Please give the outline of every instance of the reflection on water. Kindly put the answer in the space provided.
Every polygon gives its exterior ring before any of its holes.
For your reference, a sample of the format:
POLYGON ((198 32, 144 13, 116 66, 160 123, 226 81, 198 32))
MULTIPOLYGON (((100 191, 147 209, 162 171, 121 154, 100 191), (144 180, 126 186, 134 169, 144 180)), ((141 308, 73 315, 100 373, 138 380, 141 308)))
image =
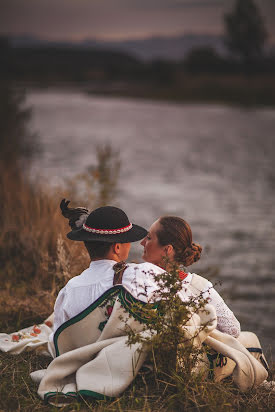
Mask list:
MULTIPOLYGON (((222 280, 222 285, 217 287, 225 296, 229 296, 230 305, 242 323, 242 328, 254 331, 260 335, 265 347, 273 345, 275 308, 274 298, 275 286, 275 227, 274 208, 275 194, 274 143, 275 113, 273 109, 249 110, 236 107, 197 105, 181 105, 89 96, 80 93, 51 91, 53 92, 29 92, 28 101, 33 107, 33 127, 39 134, 43 151, 34 163, 33 172, 48 177, 53 182, 82 171, 95 161, 95 143, 110 142, 114 148, 121 150, 122 172, 119 191, 116 204, 123 208, 134 221, 147 227, 161 214, 174 214, 185 218, 191 225, 195 241, 201 243, 205 251, 200 262, 191 269, 202 274, 208 266, 217 271, 215 278, 222 280)), ((141 246, 134 246, 132 257, 141 255, 141 246)))

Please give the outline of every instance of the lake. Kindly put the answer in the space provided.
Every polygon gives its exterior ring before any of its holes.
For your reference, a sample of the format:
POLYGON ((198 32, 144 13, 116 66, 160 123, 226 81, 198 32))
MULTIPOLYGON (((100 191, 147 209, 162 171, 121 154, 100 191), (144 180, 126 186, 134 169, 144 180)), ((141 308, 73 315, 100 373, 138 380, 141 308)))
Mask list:
MULTIPOLYGON (((272 108, 250 109, 220 105, 176 104, 130 99, 100 97, 73 91, 48 90, 44 91, 28 91, 27 102, 33 109, 31 128, 38 133, 42 151, 33 162, 32 173, 44 177, 53 184, 60 183, 63 179, 84 171, 96 161, 95 148, 97 144, 109 142, 115 150, 120 150, 121 166, 121 176, 116 200, 113 204, 124 209, 132 221, 148 228, 160 215, 169 214, 181 216, 189 222, 192 228, 194 241, 202 244, 204 252, 200 261, 188 269, 222 283, 216 287, 240 321, 243 330, 256 331, 270 359, 271 348, 275 354, 275 276, 274 272, 275 262, 275 170, 274 166, 275 156, 274 134, 275 128, 275 112, 272 108)), ((141 246, 136 244, 131 255, 135 259, 141 255, 141 246)))

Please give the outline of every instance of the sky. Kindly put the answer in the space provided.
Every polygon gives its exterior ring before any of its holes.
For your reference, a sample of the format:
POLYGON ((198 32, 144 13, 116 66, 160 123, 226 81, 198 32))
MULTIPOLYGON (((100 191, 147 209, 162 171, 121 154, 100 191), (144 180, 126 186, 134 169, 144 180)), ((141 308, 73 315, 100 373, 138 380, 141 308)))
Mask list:
MULTIPOLYGON (((86 39, 118 40, 156 36, 172 36, 187 33, 210 34, 223 34, 223 15, 232 9, 235 0, 0 0, 0 33, 7 35, 20 35, 24 34, 33 35, 40 38, 52 40, 79 41, 86 39)), ((275 0, 254 0, 258 5, 266 23, 270 39, 275 42, 275 0)))

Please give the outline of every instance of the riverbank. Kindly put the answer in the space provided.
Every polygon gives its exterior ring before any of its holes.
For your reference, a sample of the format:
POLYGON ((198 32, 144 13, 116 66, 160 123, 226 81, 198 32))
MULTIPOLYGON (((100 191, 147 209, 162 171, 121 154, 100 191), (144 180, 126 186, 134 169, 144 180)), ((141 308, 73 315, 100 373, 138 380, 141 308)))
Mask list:
POLYGON ((161 82, 157 86, 153 84, 115 84, 104 87, 95 87, 88 88, 88 93, 108 96, 127 97, 163 101, 183 103, 203 103, 237 105, 253 107, 275 106, 275 76, 229 76, 189 75, 182 74, 177 80, 177 82, 170 84, 165 82, 161 82))
POLYGON ((180 72, 176 78, 172 80, 165 77, 148 81, 142 81, 138 82, 130 81, 87 81, 71 82, 58 80, 44 81, 38 81, 16 82, 17 86, 31 90, 35 89, 73 91, 81 91, 92 95, 122 97, 169 102, 182 103, 226 104, 231 106, 260 107, 271 107, 275 106, 275 75, 271 74, 263 75, 252 75, 248 76, 242 75, 193 75, 180 72))

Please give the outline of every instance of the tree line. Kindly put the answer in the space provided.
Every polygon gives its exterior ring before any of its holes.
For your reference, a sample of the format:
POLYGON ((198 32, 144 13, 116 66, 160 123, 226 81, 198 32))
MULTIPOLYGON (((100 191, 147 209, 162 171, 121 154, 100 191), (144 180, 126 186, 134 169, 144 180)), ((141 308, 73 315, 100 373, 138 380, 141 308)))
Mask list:
POLYGON ((267 55, 266 50, 266 45, 268 34, 262 17, 258 8, 253 0, 236 0, 232 11, 224 16, 224 41, 227 51, 227 56, 222 56, 215 50, 208 46, 193 49, 182 59, 178 61, 157 60, 145 63, 134 57, 123 52, 93 49, 80 49, 74 46, 70 48, 38 47, 11 47, 7 38, 0 39, 0 73, 2 78, 10 78, 21 81, 31 81, 43 83, 62 82, 95 82, 99 84, 108 81, 120 81, 136 83, 140 82, 152 84, 166 83, 168 85, 176 82, 178 77, 183 73, 200 74, 204 73, 213 74, 237 74, 241 73, 248 74, 275 73, 275 55, 267 55))

